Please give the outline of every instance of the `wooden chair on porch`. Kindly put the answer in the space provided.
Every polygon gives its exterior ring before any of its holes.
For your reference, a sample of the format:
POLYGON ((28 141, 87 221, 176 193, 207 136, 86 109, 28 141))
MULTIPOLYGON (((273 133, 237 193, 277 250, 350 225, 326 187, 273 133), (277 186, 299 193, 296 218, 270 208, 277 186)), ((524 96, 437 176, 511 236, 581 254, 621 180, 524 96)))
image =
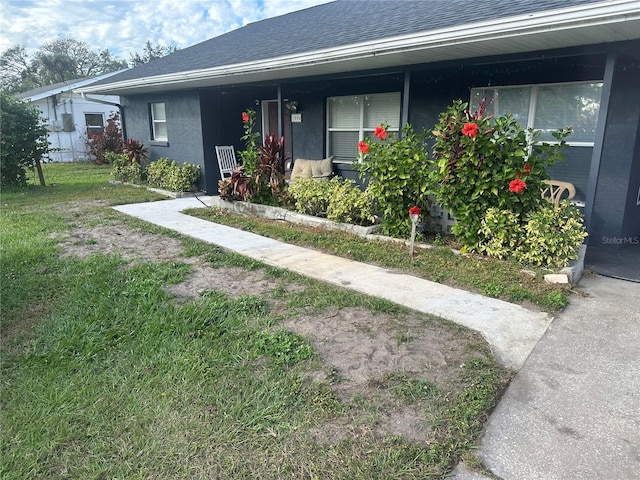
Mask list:
POLYGON ((544 183, 548 186, 542 190, 542 196, 558 206, 562 200, 570 200, 574 198, 576 193, 574 185, 572 183, 555 180, 545 180, 544 183))
POLYGON ((235 155, 234 146, 215 146, 216 154, 220 171, 221 178, 223 179, 227 176, 231 176, 232 173, 235 169, 237 164, 235 155))

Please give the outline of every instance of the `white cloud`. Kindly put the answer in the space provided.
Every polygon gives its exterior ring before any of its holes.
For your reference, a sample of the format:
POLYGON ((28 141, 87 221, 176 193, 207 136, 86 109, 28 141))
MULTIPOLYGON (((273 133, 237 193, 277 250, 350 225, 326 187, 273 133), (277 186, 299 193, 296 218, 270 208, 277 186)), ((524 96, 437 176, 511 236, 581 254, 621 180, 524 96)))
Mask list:
POLYGON ((125 0, 0 0, 0 52, 16 44, 24 45, 30 53, 46 42, 61 37, 71 37, 85 42, 94 50, 108 49, 119 58, 128 59, 130 53, 141 51, 146 41, 165 44, 175 44, 182 49, 263 18, 277 16, 293 11, 328 2, 328 0, 125 0))

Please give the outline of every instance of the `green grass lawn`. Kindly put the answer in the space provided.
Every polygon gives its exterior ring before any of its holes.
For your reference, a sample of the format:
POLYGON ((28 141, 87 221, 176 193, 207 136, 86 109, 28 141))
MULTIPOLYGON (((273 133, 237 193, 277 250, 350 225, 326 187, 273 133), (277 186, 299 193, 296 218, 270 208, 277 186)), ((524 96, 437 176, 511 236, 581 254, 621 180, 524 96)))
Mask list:
POLYGON ((48 185, 3 190, 1 200, 0 312, 2 316, 1 435, 0 478, 7 479, 161 478, 282 479, 382 479, 443 478, 474 445, 488 414, 512 375, 496 364, 483 340, 476 334, 442 320, 403 309, 390 303, 313 281, 128 218, 110 209, 110 205, 159 199, 144 189, 108 184, 109 168, 83 164, 48 164, 43 167, 48 185), (331 342, 310 338, 285 326, 304 322, 322 322, 357 315, 357 332, 374 341, 388 330, 393 348, 412 349, 425 331, 434 339, 429 348, 414 349, 443 351, 440 359, 414 370, 389 368, 361 384, 348 379, 330 356, 331 342), (93 237, 67 246, 99 248, 85 257, 68 254, 61 239, 107 225, 142 237, 150 245, 170 240, 182 246, 180 257, 136 261, 124 254, 108 253, 93 237), (262 279, 253 291, 233 296, 213 287, 186 299, 177 298, 167 287, 178 285, 204 267, 216 272, 262 279), (393 412, 413 412, 414 422, 426 432, 419 440, 385 430, 385 421, 393 412))
POLYGON ((433 281, 515 303, 522 303, 535 306, 546 311, 557 311, 566 305, 570 287, 566 285, 545 283, 543 279, 544 272, 540 269, 531 276, 532 269, 527 269, 514 261, 503 260, 472 254, 456 254, 447 246, 425 249, 417 247, 413 259, 408 252, 408 248, 403 244, 381 240, 369 240, 347 232, 285 223, 241 215, 217 208, 205 209, 200 208, 184 211, 191 215, 301 246, 310 247, 328 253, 405 272, 433 281))

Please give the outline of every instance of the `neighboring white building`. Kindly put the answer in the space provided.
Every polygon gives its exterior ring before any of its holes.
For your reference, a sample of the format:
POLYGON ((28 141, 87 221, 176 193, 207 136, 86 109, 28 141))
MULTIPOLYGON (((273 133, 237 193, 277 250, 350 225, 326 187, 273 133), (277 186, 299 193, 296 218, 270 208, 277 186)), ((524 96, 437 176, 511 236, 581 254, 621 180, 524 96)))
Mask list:
POLYGON ((42 87, 18 94, 16 98, 23 100, 38 108, 49 127, 49 141, 53 150, 49 156, 53 161, 66 162, 79 161, 88 159, 86 144, 89 132, 101 132, 105 126, 110 114, 119 112, 119 96, 113 95, 83 95, 74 93, 74 89, 86 86, 120 72, 113 72, 103 75, 84 79, 72 80, 42 87))

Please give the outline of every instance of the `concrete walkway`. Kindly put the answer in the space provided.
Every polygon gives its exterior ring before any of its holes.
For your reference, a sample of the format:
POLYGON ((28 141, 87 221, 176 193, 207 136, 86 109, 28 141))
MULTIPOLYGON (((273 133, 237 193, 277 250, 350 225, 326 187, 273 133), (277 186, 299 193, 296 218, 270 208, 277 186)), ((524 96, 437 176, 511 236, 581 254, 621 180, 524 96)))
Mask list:
MULTIPOLYGON (((442 317, 480 332, 490 345, 495 356, 501 363, 516 370, 520 368, 548 327, 553 317, 547 314, 528 310, 523 307, 374 266, 322 253, 311 249, 295 246, 254 234, 185 215, 181 210, 205 206, 196 198, 182 198, 172 200, 126 205, 114 207, 118 211, 241 254, 273 266, 284 268, 297 273, 369 295, 380 297, 416 310, 442 317)), ((205 204, 210 205, 212 197, 199 197, 205 204)))
MULTIPOLYGON (((640 480, 640 284, 602 277, 583 277, 580 286, 589 295, 584 298, 573 296, 570 304, 552 323, 549 315, 529 311, 521 307, 402 274, 294 246, 181 214, 182 209, 204 206, 197 199, 189 198, 115 207, 119 211, 278 267, 364 293, 381 297, 417 310, 443 317, 481 332, 501 362, 519 371, 490 418, 478 452, 485 465, 496 475, 505 480, 640 480)), ((461 464, 451 477, 458 480, 488 480, 484 475, 467 471, 461 464)), ((212 198, 200 197, 208 205, 212 198)))

